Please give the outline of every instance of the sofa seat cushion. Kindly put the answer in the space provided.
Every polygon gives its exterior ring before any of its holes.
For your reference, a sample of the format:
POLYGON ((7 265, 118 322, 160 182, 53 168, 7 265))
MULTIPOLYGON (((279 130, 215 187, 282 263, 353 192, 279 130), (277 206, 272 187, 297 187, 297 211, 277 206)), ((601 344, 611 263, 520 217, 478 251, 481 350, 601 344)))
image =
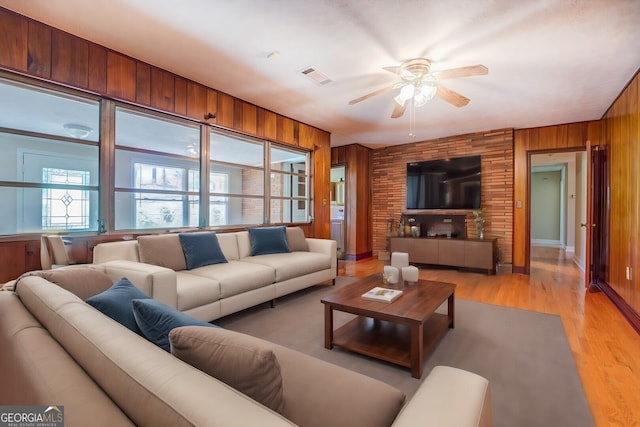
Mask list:
POLYGON ((221 297, 220 285, 217 280, 209 277, 193 274, 190 273, 199 269, 189 271, 180 271, 176 272, 177 293, 177 309, 181 311, 185 311, 212 303, 219 300, 221 297))
POLYGON ((225 264, 219 264, 201 267, 193 270, 190 270, 188 274, 204 277, 218 281, 220 285, 220 292, 221 298, 225 298, 263 287, 271 284, 275 282, 275 273, 273 268, 269 266, 252 263, 248 263, 241 261, 230 261, 225 264))
POLYGON ((284 405, 283 396, 283 386, 280 366, 276 357, 267 342, 250 336, 221 328, 215 328, 192 326, 174 328, 169 335, 172 354, 184 361, 234 388, 275 411, 282 413, 284 405))
POLYGON ((242 258, 243 262, 258 264, 270 267, 275 270, 275 278, 276 282, 280 282, 330 268, 332 264, 331 259, 328 255, 311 252, 292 252, 284 254, 272 254, 255 256, 242 258))

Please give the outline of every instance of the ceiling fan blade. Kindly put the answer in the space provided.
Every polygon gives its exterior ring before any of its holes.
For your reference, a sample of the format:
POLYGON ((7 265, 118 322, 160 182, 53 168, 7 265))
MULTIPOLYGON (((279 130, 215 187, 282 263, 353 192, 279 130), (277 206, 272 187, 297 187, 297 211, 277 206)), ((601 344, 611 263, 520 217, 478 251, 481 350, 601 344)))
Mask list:
POLYGON ((393 111, 391 115, 391 118, 397 118, 401 117, 404 113, 406 108, 406 102, 401 105, 394 102, 395 106, 393 111))
POLYGON ((383 67, 383 69, 390 72, 395 74, 400 75, 401 71, 402 70, 400 66, 386 66, 388 67, 383 67))
POLYGON ((430 73, 436 80, 442 80, 447 79, 467 77, 480 75, 484 75, 488 74, 488 69, 483 65, 476 65, 472 66, 468 66, 439 71, 437 71, 430 73))
POLYGON ((386 87, 380 89, 365 95, 355 99, 351 100, 348 104, 351 105, 355 104, 370 98, 381 94, 392 90, 396 88, 396 84, 386 87))
POLYGON ((436 96, 437 96, 447 102, 448 102, 457 107, 462 107, 467 105, 470 101, 470 99, 463 96, 458 93, 440 86, 437 87, 436 96))

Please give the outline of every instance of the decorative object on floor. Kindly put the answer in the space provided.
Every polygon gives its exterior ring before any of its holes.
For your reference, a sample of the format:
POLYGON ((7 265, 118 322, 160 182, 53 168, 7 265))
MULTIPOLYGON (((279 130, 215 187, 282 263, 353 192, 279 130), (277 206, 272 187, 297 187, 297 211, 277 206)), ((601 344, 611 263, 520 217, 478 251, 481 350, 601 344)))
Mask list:
POLYGON ((479 239, 483 239, 484 237, 484 228, 485 220, 483 216, 483 211, 481 210, 483 209, 473 210, 474 220, 476 227, 477 238, 479 239))
POLYGON ((395 284, 399 282, 400 278, 400 272, 398 268, 393 266, 384 266, 383 269, 383 282, 386 284, 395 284))
POLYGON ((409 282, 410 283, 414 283, 418 281, 419 279, 419 270, 417 267, 413 266, 404 266, 406 267, 402 267, 401 273, 403 281, 409 282))
MULTIPOLYGON (((427 373, 436 365, 446 365, 468 370, 488 378, 492 387, 493 415, 493 427, 538 427, 542 426, 591 427, 595 425, 577 372, 575 363, 559 316, 459 299, 456 302, 456 327, 448 332, 425 363, 423 369, 427 373)), ((383 381, 406 392, 408 400, 415 392, 421 382, 407 375, 406 369, 345 351, 327 350, 323 347, 324 327, 324 315, 320 299, 336 289, 332 286, 316 286, 279 299, 275 308, 263 305, 217 320, 216 325, 256 336, 286 346, 383 381)), ((334 326, 339 327, 354 318, 346 313, 336 313, 334 326)), ((354 278, 338 277, 335 287, 354 282, 354 278)))

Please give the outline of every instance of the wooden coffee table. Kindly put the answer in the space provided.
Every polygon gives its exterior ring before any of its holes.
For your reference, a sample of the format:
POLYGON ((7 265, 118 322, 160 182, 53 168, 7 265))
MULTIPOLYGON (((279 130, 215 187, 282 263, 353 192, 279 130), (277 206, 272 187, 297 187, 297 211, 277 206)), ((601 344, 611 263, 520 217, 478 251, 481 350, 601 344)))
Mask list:
POLYGON ((325 348, 331 349, 335 346, 402 366, 410 368, 413 377, 421 378, 423 361, 447 330, 454 327, 455 284, 435 281, 421 280, 415 284, 401 284, 389 286, 394 289, 403 289, 403 294, 391 303, 364 300, 361 295, 377 286, 383 286, 380 273, 360 280, 343 288, 320 300, 325 306, 325 348), (334 331, 333 324, 333 310, 356 314, 356 318, 334 331), (436 309, 448 299, 448 314, 435 313, 436 309))

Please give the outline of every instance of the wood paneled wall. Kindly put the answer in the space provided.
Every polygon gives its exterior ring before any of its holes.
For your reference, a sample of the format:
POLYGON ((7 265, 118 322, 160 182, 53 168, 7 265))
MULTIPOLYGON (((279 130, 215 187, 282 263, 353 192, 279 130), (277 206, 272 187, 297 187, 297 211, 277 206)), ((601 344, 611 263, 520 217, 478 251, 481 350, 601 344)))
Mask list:
MULTIPOLYGON (((406 166, 407 162, 473 155, 481 155, 482 175, 481 199, 486 220, 485 233, 486 238, 497 238, 503 264, 512 262, 513 187, 513 129, 502 129, 438 139, 390 147, 373 151, 372 175, 373 179, 372 190, 373 212, 372 216, 373 246, 374 254, 386 250, 387 219, 399 220, 401 213, 406 211, 406 166)), ((472 221, 468 221, 467 236, 475 236, 476 231, 472 221)), ((438 211, 419 211, 426 213, 438 213, 438 211)), ((471 211, 467 211, 468 219, 472 218, 471 211)))
POLYGON ((331 165, 344 165, 346 177, 345 202, 345 222, 346 248, 344 253, 347 260, 356 260, 372 256, 372 230, 370 225, 372 220, 371 173, 372 150, 359 144, 353 144, 345 146, 331 148, 331 165))
POLYGON ((595 145, 599 139, 599 122, 593 121, 518 130, 514 131, 514 194, 513 217, 513 272, 529 273, 530 229, 529 207, 530 191, 530 181, 529 158, 530 154, 537 153, 578 150, 584 150, 586 146, 586 141, 590 140, 595 145))
POLYGON ((636 75, 605 114, 602 121, 601 143, 607 146, 609 159, 610 203, 609 252, 607 277, 608 285, 616 292, 612 299, 620 298, 634 310, 636 319, 640 319, 640 255, 640 111, 640 74, 636 75), (626 274, 627 266, 631 269, 629 279, 626 274))
MULTIPOLYGON (((205 123, 293 146, 298 146, 312 151, 313 169, 313 224, 304 227, 308 236, 330 238, 330 209, 329 205, 330 179, 330 133, 236 98, 218 90, 211 88, 36 21, 0 7, 0 69, 41 79, 95 94, 174 114, 205 123)), ((0 283, 4 275, 0 273, 0 283)))

